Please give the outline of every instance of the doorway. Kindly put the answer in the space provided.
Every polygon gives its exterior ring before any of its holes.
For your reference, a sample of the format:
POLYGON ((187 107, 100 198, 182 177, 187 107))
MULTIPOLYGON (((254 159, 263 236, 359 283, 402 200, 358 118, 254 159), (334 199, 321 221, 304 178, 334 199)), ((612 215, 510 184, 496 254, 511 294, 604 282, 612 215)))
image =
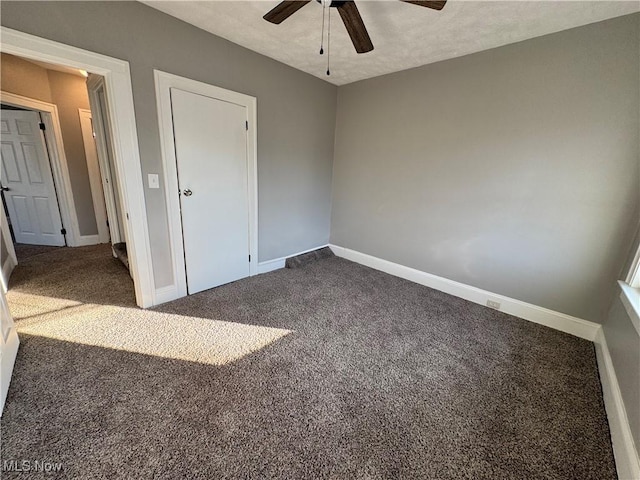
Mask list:
POLYGON ((257 223, 256 98, 156 70, 155 76, 164 170, 164 175, 172 253, 176 275, 174 287, 166 294, 176 298, 257 274, 257 223))
POLYGON ((108 113, 112 121, 110 134, 115 139, 113 151, 114 161, 120 182, 122 206, 127 234, 127 248, 131 274, 134 280, 136 299, 138 306, 146 308, 159 303, 153 279, 153 270, 142 178, 142 172, 139 153, 130 74, 128 62, 31 35, 4 27, 0 27, 3 52, 32 60, 52 63, 65 67, 84 70, 104 77, 108 113))
MULTIPOLYGON (((103 77, 52 63, 30 60, 2 52, 3 90, 0 94, 2 105, 0 120, 2 131, 2 148, 0 184, 3 204, 16 254, 14 261, 48 251, 44 246, 73 247, 112 243, 114 255, 129 268, 126 250, 126 236, 114 162, 103 77), (105 197, 107 193, 115 206, 107 215, 105 197), (91 100, 89 93, 93 87, 102 98, 91 100), (97 142, 108 147, 98 155, 97 142), (47 114, 52 120, 53 128, 44 121, 47 114), (92 108, 101 121, 93 122, 92 108), (115 235, 110 242, 109 222, 115 235), (115 254, 118 246, 122 247, 122 254, 115 254), (107 166, 101 169, 99 163, 107 166)), ((3 275, 3 284, 8 284, 8 275, 3 275)))
MULTIPOLYGON (((103 76, 108 100, 106 108, 112 121, 110 135, 114 139, 113 157, 121 187, 122 208, 126 217, 125 224, 128 240, 128 254, 135 295, 135 303, 140 307, 146 308, 159 303, 154 283, 146 210, 143 187, 130 73, 128 62, 14 30, 1 26, 2 52, 34 61, 54 63, 67 68, 80 69, 103 76)), ((1 333, 0 354, 2 361, 2 374, 0 378, 0 414, 11 377, 11 371, 17 352, 18 342, 17 331, 10 312, 3 305, 0 314, 1 333)), ((11 241, 6 235, 6 220, 1 218, 0 251, 4 257, 11 248, 5 244, 11 241)), ((63 221, 65 216, 64 202, 60 202, 63 221)), ((0 260, 4 272, 5 265, 10 267, 12 262, 4 262, 0 260)), ((4 303, 4 291, 1 292, 0 299, 4 303)), ((45 125, 53 120, 45 118, 45 125)), ((57 192, 59 197, 65 192, 57 192)))
MULTIPOLYGON (((71 246, 78 246, 92 241, 91 237, 83 237, 78 222, 78 216, 73 199, 68 167, 62 138, 60 117, 57 106, 51 103, 2 90, 0 94, 0 101, 2 105, 2 116, 9 115, 11 111, 29 111, 37 114, 40 118, 38 134, 43 138, 39 140, 33 139, 25 144, 43 144, 45 152, 48 158, 49 167, 45 169, 51 173, 61 222, 61 232, 64 237, 64 244, 71 246)), ((18 138, 13 147, 8 145, 1 152, 8 157, 8 162, 13 163, 11 157, 25 154, 18 138)), ((28 172, 23 171, 21 181, 28 178, 28 172)), ((4 129, 9 129, 12 121, 8 121, 4 129)), ((34 146, 25 149, 33 151, 34 146)), ((4 171, 3 178, 8 179, 4 171)), ((17 164, 15 173, 19 172, 17 164)), ((2 68, 6 67, 5 61, 2 68)), ((52 194, 50 188, 48 194, 52 194)), ((34 243, 38 240, 32 239, 34 243)), ((7 57, 3 53, 3 58, 7 57)))
POLYGON ((66 242, 53 176, 46 140, 43 134, 44 124, 38 112, 25 110, 7 109, 3 107, 0 120, 2 139, 2 152, 1 159, 2 177, 0 181, 0 188, 4 207, 9 219, 13 237, 16 243, 32 245, 65 246, 66 242))
MULTIPOLYGON (((20 325, 73 306, 95 301, 92 292, 97 284, 107 286, 115 280, 119 288, 97 288, 109 292, 98 299, 106 303, 133 299, 133 286, 122 270, 96 235, 74 235, 69 224, 62 224, 62 199, 67 200, 67 218, 78 219, 76 189, 67 189, 64 179, 82 173, 77 170, 78 161, 83 162, 90 171, 95 158, 77 155, 75 165, 70 155, 78 153, 78 148, 66 150, 69 154, 63 162, 65 147, 76 141, 76 147, 84 146, 87 151, 96 150, 93 134, 80 137, 81 124, 89 111, 75 111, 73 102, 58 99, 68 96, 77 101, 81 96, 88 108, 86 78, 77 70, 69 72, 55 65, 30 62, 17 56, 11 56, 9 65, 2 63, 3 72, 9 79, 3 85, 0 121, 2 136, 0 166, 2 193, 0 212, 0 262, 2 266, 2 288, 0 292, 0 324, 2 328, 0 339, 0 353, 3 377, 0 383, 0 408, 5 399, 12 366, 16 355, 20 325), (41 95, 49 91, 55 104, 11 93, 16 91, 27 94, 41 95), (67 242, 65 225, 69 230, 71 241, 67 242), (116 301, 112 298, 115 291, 121 296, 116 301), (29 88, 24 85, 27 77, 30 81, 29 88)), ((99 180, 92 192, 93 202, 84 195, 85 213, 100 209, 97 195, 103 196, 99 180)), ((103 213, 102 226, 96 211, 94 227, 106 227, 103 213)), ((83 233, 77 221, 74 231, 83 233)))
POLYGON ((94 150, 87 155, 95 155, 98 171, 95 176, 100 179, 100 190, 103 194, 101 198, 104 208, 113 255, 121 260, 124 265, 129 268, 127 245, 127 231, 125 225, 125 215, 122 204, 121 197, 122 193, 115 162, 112 138, 107 132, 111 132, 111 122, 108 112, 104 78, 94 74, 89 74, 87 82, 91 111, 80 111, 83 135, 86 139, 85 145, 90 144, 94 150))

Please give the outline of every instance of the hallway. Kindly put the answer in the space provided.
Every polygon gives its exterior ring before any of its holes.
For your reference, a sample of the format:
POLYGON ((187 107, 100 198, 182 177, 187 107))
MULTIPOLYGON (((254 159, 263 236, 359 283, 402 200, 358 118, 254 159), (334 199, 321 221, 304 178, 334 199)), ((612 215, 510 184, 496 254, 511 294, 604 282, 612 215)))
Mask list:
POLYGON ((26 319, 37 320, 46 320, 38 316, 55 314, 56 310, 74 305, 85 304, 114 305, 136 308, 133 283, 126 269, 111 253, 111 246, 107 244, 93 246, 72 248, 39 247, 16 245, 16 252, 19 262, 10 279, 7 300, 19 332, 28 323, 26 319))

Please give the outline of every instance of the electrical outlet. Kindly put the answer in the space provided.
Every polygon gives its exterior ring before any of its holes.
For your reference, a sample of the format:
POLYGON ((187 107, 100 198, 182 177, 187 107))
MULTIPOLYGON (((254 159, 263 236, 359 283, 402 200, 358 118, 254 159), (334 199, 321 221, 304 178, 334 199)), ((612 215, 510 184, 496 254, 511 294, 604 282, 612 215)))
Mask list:
POLYGON ((500 303, 496 301, 488 300, 487 302, 487 306, 498 310, 500 309, 501 305, 500 303))

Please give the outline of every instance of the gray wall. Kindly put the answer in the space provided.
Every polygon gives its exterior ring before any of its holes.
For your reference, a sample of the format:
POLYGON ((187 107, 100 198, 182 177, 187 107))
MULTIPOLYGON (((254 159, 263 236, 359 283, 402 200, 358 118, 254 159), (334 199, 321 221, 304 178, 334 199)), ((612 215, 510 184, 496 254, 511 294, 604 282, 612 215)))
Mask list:
MULTIPOLYGON (((126 2, 1 2, 1 22, 4 26, 129 61, 131 69, 136 119, 143 173, 162 173, 153 74, 155 68, 257 97, 258 112, 259 261, 263 261, 284 256, 327 243, 329 239, 331 180, 337 88, 323 81, 226 41, 139 3, 126 2)), ((156 288, 172 283, 165 201, 162 190, 150 190, 145 187, 145 191, 156 288)))
POLYGON ((602 326, 617 378, 636 447, 640 449, 640 336, 635 329, 627 312, 620 298, 616 296, 610 309, 608 317, 602 326))
POLYGON ((86 83, 83 77, 46 69, 15 56, 2 54, 0 65, 2 91, 8 92, 55 104, 58 108, 61 131, 77 216, 81 235, 94 235, 98 233, 91 191, 86 158, 78 110, 80 108, 89 109, 89 104, 86 83))
POLYGON ((334 169, 331 242, 427 272, 592 321, 603 322, 637 222, 640 201, 639 164, 640 15, 632 15, 345 86, 339 88, 334 169))

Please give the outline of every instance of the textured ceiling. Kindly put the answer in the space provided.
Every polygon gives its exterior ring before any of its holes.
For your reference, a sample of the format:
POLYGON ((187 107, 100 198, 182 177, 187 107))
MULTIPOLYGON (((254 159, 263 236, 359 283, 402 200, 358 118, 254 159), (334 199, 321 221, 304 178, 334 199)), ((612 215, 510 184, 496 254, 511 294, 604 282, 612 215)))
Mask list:
POLYGON ((357 55, 336 10, 331 8, 331 75, 326 77, 327 55, 319 56, 322 20, 322 6, 314 0, 278 26, 261 19, 263 15, 276 5, 278 1, 265 0, 252 2, 236 1, 146 1, 147 5, 250 49, 335 84, 340 85, 508 44, 543 35, 639 11, 640 4, 637 0, 616 2, 602 1, 589 2, 575 1, 470 1, 450 0, 441 12, 398 1, 384 0, 359 0, 357 4, 375 48, 371 53, 357 55))

